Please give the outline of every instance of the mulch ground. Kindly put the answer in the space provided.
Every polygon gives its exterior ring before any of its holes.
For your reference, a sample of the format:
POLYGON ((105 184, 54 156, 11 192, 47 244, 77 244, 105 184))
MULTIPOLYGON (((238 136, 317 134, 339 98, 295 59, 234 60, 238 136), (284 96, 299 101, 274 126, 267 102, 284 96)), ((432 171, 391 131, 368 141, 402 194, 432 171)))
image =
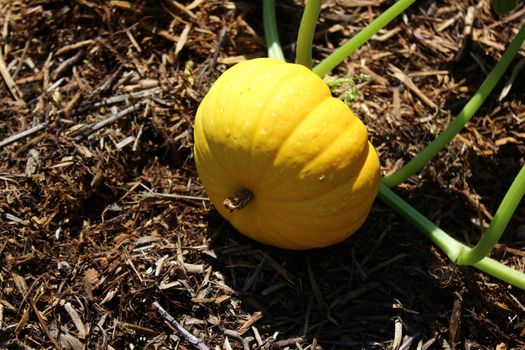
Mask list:
MULTIPOLYGON (((187 349, 195 347, 218 349, 521 349, 525 347, 525 293, 473 269, 454 266, 426 238, 381 202, 376 202, 366 223, 352 238, 331 248, 293 253, 261 245, 240 236, 213 210, 199 181, 192 156, 192 123, 198 104, 215 79, 228 67, 243 59, 265 55, 260 2, 245 1, 200 1, 4 0, 0 2, 0 268, 0 349, 187 349), (184 335, 159 312, 152 302, 157 301, 189 335, 184 335)), ((419 1, 332 73, 342 78, 367 74, 350 106, 368 126, 371 139, 380 154, 384 175, 400 167, 438 134, 471 97, 517 31, 525 15, 523 4, 510 14, 498 18, 487 1, 419 1)), ((487 226, 505 192, 525 160, 524 51, 468 126, 424 171, 396 189, 406 200, 464 243, 474 244, 487 226)), ((318 61, 390 6, 391 0, 333 1, 324 2, 313 54, 318 61)), ((522 202, 492 257, 523 271, 525 267, 525 207, 522 202)), ((291 62, 302 5, 300 1, 284 1, 277 4, 281 41, 291 62)), ((342 85, 333 93, 342 97, 350 87, 342 85)))

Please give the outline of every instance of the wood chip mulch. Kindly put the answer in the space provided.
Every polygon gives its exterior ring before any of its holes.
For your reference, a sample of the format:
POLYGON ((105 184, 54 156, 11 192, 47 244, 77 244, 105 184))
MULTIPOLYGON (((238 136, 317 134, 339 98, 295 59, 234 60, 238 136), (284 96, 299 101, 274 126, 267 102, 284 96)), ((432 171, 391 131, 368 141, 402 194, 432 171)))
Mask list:
MULTIPOLYGON (((292 252, 259 245, 239 235, 212 209, 196 173, 192 156, 192 124, 197 105, 215 79, 229 66, 244 59, 265 55, 260 1, 1 0, 0 13, 0 349, 500 349, 525 348, 525 293, 473 269, 457 267, 408 223, 378 201, 364 226, 348 241, 329 248, 304 252, 292 252)), ((525 18, 524 2, 511 13, 498 18, 487 1, 444 1, 420 1, 378 34, 331 74, 341 77, 367 76, 359 82, 350 107, 366 122, 386 175, 401 166, 440 133, 470 98, 502 54, 525 18)), ((399 194, 459 240, 473 245, 487 226, 511 181, 525 161, 525 52, 523 48, 504 78, 467 127, 424 171, 396 189, 399 194)), ((314 46, 314 59, 320 60, 385 10, 393 1, 375 0, 325 0, 314 46)), ((525 270, 525 205, 521 203, 493 257, 521 271, 525 270)), ((277 1, 278 21, 287 60, 293 61, 295 39, 304 1, 277 1)), ((333 92, 343 98, 350 87, 342 85, 333 92)))

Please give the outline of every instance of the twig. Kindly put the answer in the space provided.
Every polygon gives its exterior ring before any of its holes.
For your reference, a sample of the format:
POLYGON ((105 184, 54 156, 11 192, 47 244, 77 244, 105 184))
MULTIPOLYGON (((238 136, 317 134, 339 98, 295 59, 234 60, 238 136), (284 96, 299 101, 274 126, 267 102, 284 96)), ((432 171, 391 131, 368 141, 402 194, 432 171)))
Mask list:
POLYGON ((77 135, 87 136, 115 122, 121 118, 134 111, 139 108, 143 104, 147 101, 141 101, 101 121, 94 124, 90 125, 75 132, 73 136, 79 136, 77 135))
POLYGON ((393 350, 398 350, 401 345, 402 340, 403 336, 403 325, 400 319, 396 318, 394 325, 394 338, 391 346, 393 350))
POLYGON ((521 70, 525 69, 525 58, 523 57, 522 57, 515 66, 512 72, 510 77, 503 88, 497 101, 501 101, 507 96, 511 89, 515 80, 518 76, 521 70))
POLYGON ((404 350, 409 349, 413 342, 419 337, 419 333, 417 333, 413 336, 412 336, 405 340, 405 341, 399 348, 399 350, 404 350))
POLYGON ((183 195, 164 193, 149 192, 146 192, 142 193, 142 196, 148 198, 159 198, 180 199, 197 200, 202 201, 209 201, 209 198, 205 197, 193 196, 187 195, 183 195))
POLYGON ((8 145, 28 136, 37 132, 45 128, 46 128, 49 123, 50 122, 44 122, 17 134, 11 136, 7 138, 2 141, 0 141, 0 148, 8 145))
POLYGON ((217 60, 219 56, 221 49, 223 45, 227 30, 227 26, 223 26, 219 34, 219 39, 216 47, 212 57, 209 64, 209 69, 212 70, 214 69, 217 63, 217 60))
POLYGON ((40 326, 49 339, 51 343, 55 349, 60 350, 61 348, 56 339, 54 338, 41 313, 38 309, 36 305, 35 301, 31 301, 30 303, 36 316, 40 326))
POLYGON ((90 39, 82 41, 78 42, 77 42, 73 44, 62 47, 56 51, 54 55, 57 56, 69 51, 78 49, 82 47, 90 45, 96 41, 92 39, 90 39))
POLYGON ((193 335, 188 331, 169 314, 157 301, 153 301, 152 306, 157 309, 162 318, 171 325, 175 327, 179 333, 181 335, 193 345, 201 350, 211 350, 202 340, 198 338, 193 335))
POLYGON ((249 340, 242 337, 241 336, 237 331, 233 330, 226 329, 225 328, 224 333, 226 336, 229 336, 238 340, 242 343, 243 349, 244 350, 250 350, 250 347, 249 340))
POLYGON ((148 89, 139 91, 126 94, 118 95, 105 99, 99 102, 97 102, 92 105, 94 108, 102 106, 105 106, 125 101, 130 98, 136 98, 147 97, 156 94, 161 91, 161 87, 156 87, 148 89))
POLYGON ((124 69, 123 66, 118 66, 118 68, 112 73, 110 77, 103 82, 100 86, 96 88, 92 91, 91 96, 95 96, 100 94, 108 90, 112 89, 117 81, 118 77, 120 76, 124 69))
POLYGON ((183 48, 188 38, 188 35, 191 29, 191 25, 187 24, 183 30, 180 36, 180 38, 176 45, 175 52, 175 57, 179 57, 178 56, 180 52, 183 48))
POLYGON ((25 105, 25 101, 22 98, 22 94, 12 77, 7 68, 7 66, 3 55, 1 49, 0 51, 0 73, 4 80, 9 90, 16 101, 25 105))
POLYGON ((282 348, 297 344, 297 343, 301 344, 300 343, 306 342, 305 341, 304 337, 293 337, 295 338, 284 339, 276 341, 273 343, 272 344, 279 348, 282 348))
POLYGON ((51 75, 51 79, 54 80, 56 79, 63 73, 68 69, 72 67, 82 56, 83 55, 83 51, 78 51, 75 55, 65 60, 55 69, 51 75))
POLYGON ((18 61, 16 68, 12 75, 13 80, 15 80, 22 67, 23 64, 26 57, 30 42, 30 40, 27 40, 26 42, 20 58, 18 61))
POLYGON ((430 107, 435 110, 441 109, 429 98, 417 87, 409 77, 398 68, 393 65, 389 65, 392 72, 391 75, 397 79, 404 84, 412 91, 426 104, 430 107))

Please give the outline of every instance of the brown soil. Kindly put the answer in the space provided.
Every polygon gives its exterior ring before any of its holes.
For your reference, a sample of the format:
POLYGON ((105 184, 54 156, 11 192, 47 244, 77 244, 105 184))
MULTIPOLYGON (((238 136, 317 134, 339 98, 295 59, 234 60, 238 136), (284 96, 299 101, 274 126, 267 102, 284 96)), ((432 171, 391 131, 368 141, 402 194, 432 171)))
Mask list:
MULTIPOLYGON (((4 72, 0 87, 0 309, 0 349, 192 349, 191 338, 168 324, 151 302, 156 301, 205 348, 224 349, 442 349, 516 349, 525 347, 525 293, 473 269, 456 267, 419 232, 378 200, 364 226, 348 241, 329 248, 295 253, 263 246, 240 236, 213 210, 199 181, 192 157, 192 123, 197 106, 212 82, 230 65, 245 58, 265 55, 260 2, 252 1, 203 1, 1 0, 0 5, 0 46, 4 72), (36 126, 36 130, 12 143, 8 138, 36 126)), ((420 1, 333 72, 343 78, 365 73, 370 77, 358 85, 359 96, 351 102, 352 109, 364 120, 380 155, 385 175, 400 166, 439 133, 468 100, 497 61, 524 19, 524 5, 502 18, 492 12, 489 1, 438 1, 420 1), (464 28, 468 9, 475 10, 471 34, 464 28)), ((469 125, 423 172, 395 190, 457 239, 475 244, 525 159, 525 130, 524 71, 517 70, 524 51, 469 125), (514 68, 519 73, 506 97, 498 99, 514 68)), ((330 1, 325 1, 315 41, 314 59, 321 59, 387 8, 392 1, 330 1)), ((523 271, 525 264, 525 206, 522 202, 492 257, 523 271)), ((299 1, 278 2, 278 20, 287 59, 291 60, 302 6, 299 1)))

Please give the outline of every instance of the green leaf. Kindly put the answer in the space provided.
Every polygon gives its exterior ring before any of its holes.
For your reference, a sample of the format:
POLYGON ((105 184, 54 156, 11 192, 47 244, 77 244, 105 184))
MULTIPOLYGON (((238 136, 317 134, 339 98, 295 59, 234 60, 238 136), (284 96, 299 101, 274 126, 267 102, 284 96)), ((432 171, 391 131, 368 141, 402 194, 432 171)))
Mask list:
POLYGON ((519 1, 520 0, 491 0, 491 2, 492 6, 498 15, 502 15, 507 13, 511 11, 518 5, 519 1))
POLYGON ((343 94, 342 98, 344 102, 348 105, 350 105, 352 101, 356 99, 359 95, 357 84, 361 83, 365 81, 369 78, 366 74, 361 74, 350 77, 344 78, 325 77, 325 81, 332 93, 339 94, 342 89, 343 94))

